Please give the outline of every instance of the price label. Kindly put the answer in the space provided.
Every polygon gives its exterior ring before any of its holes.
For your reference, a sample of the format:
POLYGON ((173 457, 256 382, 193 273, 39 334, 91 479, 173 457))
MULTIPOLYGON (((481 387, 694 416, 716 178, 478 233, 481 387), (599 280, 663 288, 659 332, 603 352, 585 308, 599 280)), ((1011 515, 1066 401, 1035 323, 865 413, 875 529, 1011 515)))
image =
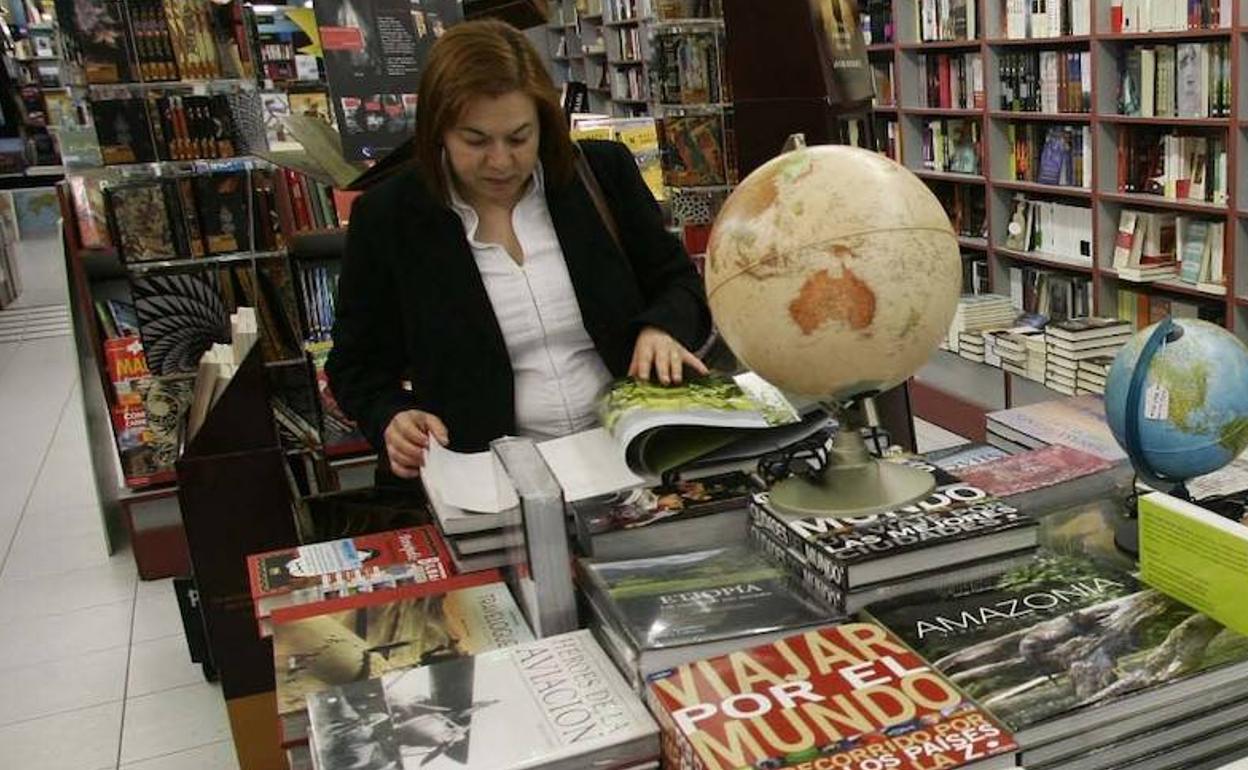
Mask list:
POLYGON ((1146 388, 1144 414, 1146 419, 1155 420, 1167 420, 1169 416, 1169 390, 1162 385, 1153 385, 1146 388))

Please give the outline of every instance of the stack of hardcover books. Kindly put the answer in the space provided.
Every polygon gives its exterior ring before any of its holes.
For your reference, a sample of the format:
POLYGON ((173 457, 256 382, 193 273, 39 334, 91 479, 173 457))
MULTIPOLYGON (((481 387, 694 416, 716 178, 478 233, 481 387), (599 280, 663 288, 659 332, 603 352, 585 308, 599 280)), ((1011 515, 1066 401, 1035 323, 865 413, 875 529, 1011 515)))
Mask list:
POLYGON ((1055 444, 1069 446, 1114 462, 1124 461, 1126 456, 1115 440, 1105 420, 1104 402, 1099 396, 1083 395, 991 412, 986 415, 986 437, 988 443, 1010 452, 1020 452, 1055 444))
MULTIPOLYGON (((979 295, 963 295, 959 300, 956 312, 946 339, 946 348, 953 352, 959 353, 963 334, 1011 327, 1018 313, 1009 297, 995 294, 981 294, 979 295)), ((977 348, 982 358, 982 338, 977 348)))
POLYGON ((659 741, 657 724, 588 632, 582 630, 424 666, 390 671, 381 677, 332 688, 308 697, 312 755, 319 770, 345 770, 349 768, 407 768, 488 770, 658 767, 659 741))
POLYGON ((871 619, 888 628, 1013 732, 1021 748, 1020 761, 1030 770, 1123 770, 1127 768, 1204 768, 1206 760, 1248 748, 1248 733, 1241 727, 1248 710, 1248 639, 1202 614, 1140 584, 1130 574, 1080 556, 1041 552, 1033 560, 991 581, 923 592, 869 608, 871 619))
POLYGON ((723 653, 779 637, 826 622, 832 612, 794 584, 784 570, 746 547, 738 546, 648 558, 614 561, 581 559, 578 563, 578 579, 589 610, 590 625, 611 657, 633 686, 640 689, 650 675, 700 658, 723 653))
POLYGON ((1076 395, 1104 395, 1109 373, 1115 358, 1108 356, 1097 356, 1079 361, 1076 377, 1076 395))
MULTIPOLYGON (((1080 371, 1082 362, 1094 360, 1103 362, 1105 358, 1111 359, 1131 338, 1134 331, 1128 322, 1113 318, 1083 318, 1049 323, 1045 330, 1047 350, 1045 381, 1046 387, 1068 395, 1075 395, 1080 388, 1080 371)), ((1104 392, 1102 379, 1100 392, 1104 392)))
POLYGON ((993 350, 1000 367, 1011 374, 1035 381, 1044 382, 1046 366, 1046 354, 1043 330, 1028 326, 994 332, 993 350))
POLYGON ((772 507, 767 493, 755 495, 751 503, 750 520, 753 539, 771 552, 806 589, 837 610, 850 613, 886 597, 902 595, 921 586, 964 581, 990 575, 1038 547, 1038 522, 1022 509, 919 459, 907 462, 936 474, 939 485, 927 499, 895 510, 856 517, 832 516, 796 517, 772 507))

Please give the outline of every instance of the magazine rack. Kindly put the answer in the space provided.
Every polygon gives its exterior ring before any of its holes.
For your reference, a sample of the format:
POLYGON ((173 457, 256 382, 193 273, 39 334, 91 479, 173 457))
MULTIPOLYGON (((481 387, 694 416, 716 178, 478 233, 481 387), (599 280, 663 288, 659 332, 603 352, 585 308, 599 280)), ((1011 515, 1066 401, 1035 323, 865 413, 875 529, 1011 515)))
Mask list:
POLYGON ((282 767, 276 719, 272 641, 259 638, 245 566, 245 555, 298 544, 283 450, 280 446, 272 414, 265 368, 259 346, 254 346, 177 462, 178 494, 211 665, 218 672, 242 769, 282 767))

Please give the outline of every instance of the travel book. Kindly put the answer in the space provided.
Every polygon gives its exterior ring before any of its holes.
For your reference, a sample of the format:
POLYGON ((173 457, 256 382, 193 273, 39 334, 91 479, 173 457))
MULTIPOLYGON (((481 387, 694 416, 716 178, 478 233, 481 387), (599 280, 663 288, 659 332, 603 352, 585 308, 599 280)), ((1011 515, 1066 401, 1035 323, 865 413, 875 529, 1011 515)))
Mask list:
POLYGON ((1202 703, 1186 701, 1215 688, 1235 688, 1240 694, 1248 668, 1248 639, 1154 590, 1144 588, 1128 573, 1082 556, 1041 551, 1031 563, 983 583, 919 593, 869 608, 871 617, 894 632, 1013 731, 1024 749, 1023 764, 1030 765, 1027 750, 1077 739, 1080 733, 1110 724, 1145 719, 1155 724, 1176 719, 1202 703))
POLYGON ((928 770, 935 768, 1014 768, 1016 743, 997 718, 979 706, 886 629, 872 623, 849 623, 813 629, 765 644, 682 665, 653 679, 646 691, 646 700, 662 726, 664 766, 670 770, 735 770, 739 768, 767 768, 771 770, 810 770, 817 768, 928 770))
POLYGON ((341 770, 363 766, 433 770, 522 770, 533 768, 627 767, 652 761, 659 756, 657 725, 588 632, 582 630, 430 665, 392 671, 382 677, 333 688, 308 697, 313 752, 319 770, 341 770))
POLYGON ((267 618, 275 609, 300 604, 314 604, 325 599, 367 593, 380 593, 406 585, 439 582, 453 574, 446 546, 434 527, 427 525, 309 544, 247 556, 247 569, 257 619, 267 618))
POLYGON ((792 517, 772 507, 767 493, 755 494, 750 505, 751 526, 763 530, 785 547, 794 549, 834 589, 845 594, 868 585, 940 568, 947 568, 995 554, 1007 554, 1038 545, 1038 523, 1027 512, 972 485, 956 480, 937 487, 926 499, 894 510, 862 516, 792 517))
POLYGON ((741 647, 748 639, 761 642, 827 621, 830 612, 793 584, 787 573, 747 547, 740 546, 620 561, 578 560, 578 580, 600 621, 623 645, 619 649, 608 643, 608 650, 635 684, 643 683, 648 675, 671 667, 741 647))
POLYGON ((534 638, 506 586, 497 581, 442 592, 437 585, 430 585, 427 594, 396 599, 380 594, 360 594, 357 608, 276 623, 273 636, 277 707, 286 744, 307 738, 306 696, 332 687, 375 678, 396 669, 429 664, 530 641, 534 638))
POLYGON ((1008 497, 1059 484, 1092 475, 1113 468, 1115 464, 1098 456, 1062 445, 1053 445, 960 469, 957 473, 962 480, 998 497, 1008 497))

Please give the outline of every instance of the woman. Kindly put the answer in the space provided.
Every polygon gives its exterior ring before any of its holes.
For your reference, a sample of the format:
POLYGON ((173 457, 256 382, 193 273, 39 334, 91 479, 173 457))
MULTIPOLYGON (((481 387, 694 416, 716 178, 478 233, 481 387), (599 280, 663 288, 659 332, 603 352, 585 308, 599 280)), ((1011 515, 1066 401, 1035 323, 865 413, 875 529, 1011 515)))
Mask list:
POLYGON ((596 425, 597 400, 613 378, 631 376, 679 384, 684 366, 703 374, 706 367, 691 353, 709 334, 710 318, 701 281, 680 243, 664 229, 660 213, 625 146, 608 142, 582 142, 585 160, 601 188, 618 231, 619 247, 576 170, 574 153, 556 91, 534 48, 520 32, 500 22, 480 21, 454 26, 433 48, 421 81, 415 164, 372 189, 354 204, 339 291, 333 350, 327 368, 335 398, 402 479, 418 475, 431 439, 464 451, 482 450, 495 438, 509 433, 546 439, 596 425))

